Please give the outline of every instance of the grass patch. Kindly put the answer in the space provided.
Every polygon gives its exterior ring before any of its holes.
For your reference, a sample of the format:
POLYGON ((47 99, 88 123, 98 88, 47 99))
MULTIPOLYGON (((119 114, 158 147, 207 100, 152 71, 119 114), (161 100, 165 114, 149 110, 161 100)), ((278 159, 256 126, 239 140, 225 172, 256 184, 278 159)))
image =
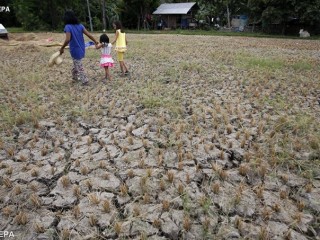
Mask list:
POLYGON ((181 100, 182 94, 179 90, 171 89, 165 85, 158 82, 154 82, 148 81, 143 87, 138 90, 138 93, 140 97, 140 101, 143 106, 148 109, 155 110, 162 108, 168 111, 175 116, 179 116, 182 112, 181 107, 181 100))
POLYGON ((281 59, 270 58, 266 58, 251 56, 244 54, 240 54, 236 56, 236 61, 239 66, 242 66, 246 68, 250 68, 269 69, 282 69, 287 66, 286 65, 285 62, 281 59))
POLYGON ((311 70, 313 68, 312 64, 308 63, 310 62, 304 61, 301 61, 297 62, 291 65, 292 68, 297 71, 306 70, 311 70))
POLYGON ((34 125, 38 120, 39 119, 44 116, 44 112, 42 108, 36 108, 31 111, 25 110, 21 110, 11 109, 7 106, 3 106, 0 110, 1 119, 0 130, 4 130, 16 125, 17 126, 24 124, 32 124, 34 125))
POLYGON ((98 63, 100 55, 100 50, 95 49, 91 48, 92 49, 87 49, 86 52, 86 58, 92 59, 96 59, 98 63))
POLYGON ((9 27, 7 28, 6 28, 9 33, 24 33, 28 31, 26 31, 21 27, 9 27))
POLYGON ((203 70, 203 66, 202 68, 201 64, 194 64, 196 63, 191 64, 190 62, 183 61, 185 62, 180 63, 181 67, 183 71, 187 71, 191 72, 193 71, 199 73, 203 70))
POLYGON ((277 94, 277 95, 271 98, 270 97, 264 98, 263 102, 273 107, 275 111, 282 111, 287 109, 292 105, 288 101, 287 97, 280 94, 277 94))
MULTIPOLYGON (((128 33, 135 34, 171 34, 178 35, 176 34, 185 35, 196 35, 217 36, 221 36, 242 37, 246 37, 265 38, 269 38, 290 39, 296 39, 305 40, 300 38, 295 35, 289 36, 291 35, 276 35, 268 34, 261 32, 236 32, 225 30, 219 30, 219 31, 211 29, 207 30, 196 29, 192 30, 177 29, 175 30, 164 31, 156 30, 139 30, 141 31, 133 30, 129 30, 125 31, 128 33)), ((307 39, 315 40, 320 39, 320 36, 313 36, 307 39)))

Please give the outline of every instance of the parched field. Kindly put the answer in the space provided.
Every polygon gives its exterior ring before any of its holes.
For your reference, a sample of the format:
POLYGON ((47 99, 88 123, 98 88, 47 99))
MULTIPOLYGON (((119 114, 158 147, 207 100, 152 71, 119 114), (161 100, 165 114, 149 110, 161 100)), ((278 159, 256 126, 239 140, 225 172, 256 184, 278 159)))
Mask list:
POLYGON ((129 44, 125 59, 130 71, 130 77, 120 77, 118 64, 111 71, 114 80, 102 83, 104 72, 99 66, 100 51, 90 47, 83 62, 91 83, 87 88, 71 79, 72 62, 69 53, 65 50, 63 66, 48 68, 48 61, 51 54, 58 50, 59 46, 46 47, 46 39, 53 38, 50 44, 62 43, 65 35, 48 33, 34 34, 11 34, 9 43, 0 39, 0 230, 13 234, 16 239, 270 239, 320 239, 320 102, 320 42, 311 40, 205 36, 127 34, 129 44))

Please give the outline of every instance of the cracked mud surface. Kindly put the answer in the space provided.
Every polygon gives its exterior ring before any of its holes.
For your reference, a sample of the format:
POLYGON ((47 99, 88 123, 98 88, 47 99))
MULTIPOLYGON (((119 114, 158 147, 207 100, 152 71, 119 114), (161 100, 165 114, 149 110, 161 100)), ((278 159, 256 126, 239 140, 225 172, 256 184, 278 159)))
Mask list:
POLYGON ((283 239, 320 239, 320 172, 319 168, 320 144, 320 106, 317 100, 320 96, 319 42, 299 39, 270 39, 235 37, 128 34, 129 46, 126 58, 131 77, 121 78, 117 66, 111 70, 113 80, 103 84, 103 70, 99 68, 99 50, 88 49, 83 63, 91 81, 88 88, 72 82, 70 71, 72 62, 66 50, 63 66, 48 68, 47 62, 51 54, 59 48, 39 46, 38 42, 50 37, 61 42, 64 34, 32 34, 21 41, 19 34, 13 35, 11 42, 0 41, 1 72, 0 207, 0 231, 12 231, 17 239, 283 239))

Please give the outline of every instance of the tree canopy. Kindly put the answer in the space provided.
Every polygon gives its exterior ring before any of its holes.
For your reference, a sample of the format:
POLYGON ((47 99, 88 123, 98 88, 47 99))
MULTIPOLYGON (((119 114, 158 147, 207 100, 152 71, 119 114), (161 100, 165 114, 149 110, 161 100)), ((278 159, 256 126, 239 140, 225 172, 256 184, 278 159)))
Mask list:
MULTIPOLYGON (((106 0, 49 0, 45 1, 39 0, 4 0, 4 5, 10 7, 10 14, 0 13, 0 22, 7 26, 21 26, 26 30, 60 30, 63 26, 62 17, 66 9, 73 9, 82 23, 88 27, 89 22, 87 2, 89 3, 93 26, 93 30, 100 30, 104 28, 103 16, 105 16, 105 22, 107 28, 110 28, 113 21, 117 19, 121 20, 127 28, 139 29, 143 26, 145 17, 151 14, 161 3, 182 2, 188 2, 179 0, 106 0), (104 8, 105 15, 103 13, 104 8)), ((293 21, 298 21, 300 25, 305 26, 312 27, 318 34, 320 30, 320 0, 198 0, 199 11, 196 18, 208 21, 213 17, 219 17, 226 26, 232 15, 243 14, 247 15, 251 22, 261 23, 264 31, 269 31, 275 24, 280 27, 281 33, 283 33, 288 24, 293 21)))

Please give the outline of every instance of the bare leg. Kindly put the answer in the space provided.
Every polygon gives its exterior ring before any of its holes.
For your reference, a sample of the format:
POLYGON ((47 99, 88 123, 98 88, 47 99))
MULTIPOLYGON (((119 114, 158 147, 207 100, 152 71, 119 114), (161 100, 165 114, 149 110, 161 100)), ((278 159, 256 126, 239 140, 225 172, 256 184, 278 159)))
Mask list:
POLYGON ((128 70, 124 62, 125 61, 120 61, 120 66, 122 74, 123 75, 125 75, 128 71, 128 70))
POLYGON ((124 61, 122 63, 123 65, 124 73, 128 72, 128 70, 124 61))
POLYGON ((120 70, 123 75, 124 73, 122 63, 122 61, 119 61, 120 66, 120 70))
POLYGON ((109 69, 109 67, 104 67, 105 69, 105 78, 111 80, 112 80, 109 69))

